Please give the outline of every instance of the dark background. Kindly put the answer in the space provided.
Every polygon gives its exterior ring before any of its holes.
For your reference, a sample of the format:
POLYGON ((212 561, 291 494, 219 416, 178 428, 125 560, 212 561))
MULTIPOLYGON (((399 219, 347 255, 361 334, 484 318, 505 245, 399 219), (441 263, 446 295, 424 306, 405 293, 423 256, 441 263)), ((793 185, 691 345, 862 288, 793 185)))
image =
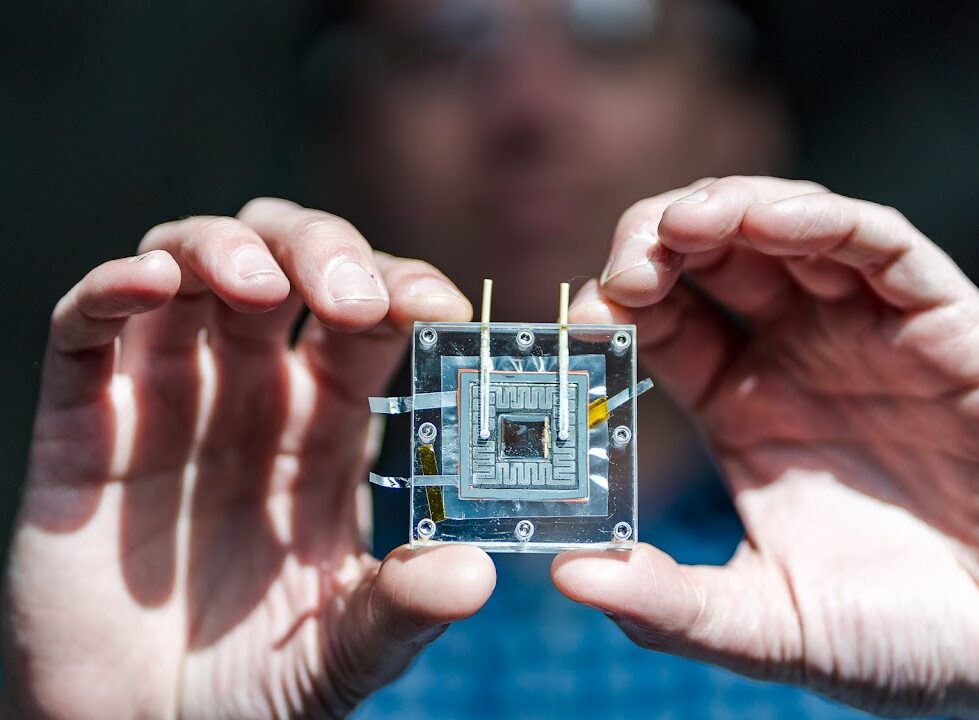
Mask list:
MULTIPOLYGON (((3 550, 23 474, 48 316, 56 300, 91 267, 111 257, 130 255, 144 232, 156 223, 193 213, 230 214, 255 195, 278 195, 321 207, 329 198, 313 181, 312 127, 301 80, 305 52, 317 31, 326 0, 293 0, 133 2, 129 0, 35 0, 0 4, 0 226, 3 230, 2 287, 7 300, 0 370, 4 382, 0 464, 3 480, 0 510, 3 550)), ((897 206, 975 277, 979 276, 979 202, 979 2, 783 0, 772 4, 769 26, 797 116, 800 143, 796 175, 818 180, 839 192, 897 206)))

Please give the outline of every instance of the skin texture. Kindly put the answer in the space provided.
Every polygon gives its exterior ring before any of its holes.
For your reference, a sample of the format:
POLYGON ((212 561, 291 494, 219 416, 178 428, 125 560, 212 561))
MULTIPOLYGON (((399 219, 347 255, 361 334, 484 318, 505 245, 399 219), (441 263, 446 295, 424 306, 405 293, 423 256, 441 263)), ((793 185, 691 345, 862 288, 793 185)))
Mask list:
POLYGON ((642 360, 701 424, 726 478, 747 535, 727 567, 686 567, 646 544, 627 554, 567 553, 556 558, 551 572, 556 586, 572 599, 603 610, 643 647, 704 659, 754 677, 803 684, 857 707, 888 714, 946 714, 979 718, 979 292, 946 255, 892 209, 834 195, 817 185, 767 178, 736 177, 702 183, 638 203, 622 216, 607 269, 580 292, 571 310, 571 322, 636 322, 642 360))
MULTIPOLYGON (((151 230, 136 257, 97 267, 57 305, 54 316, 27 485, 6 580, 5 651, 19 717, 73 718, 134 717, 241 718, 337 716, 396 675, 447 623, 478 611, 494 587, 493 566, 480 550, 462 546, 415 552, 398 549, 381 565, 363 550, 356 492, 371 457, 372 434, 362 397, 379 391, 401 355, 411 319, 465 320, 472 309, 446 278, 425 263, 376 254, 346 221, 279 200, 262 199, 246 205, 238 218, 194 218, 151 230), (287 346, 288 332, 304 304, 312 311, 293 350, 287 346)), ((640 645, 715 662, 752 676, 807 685, 850 704, 883 713, 977 715, 979 692, 979 292, 944 254, 893 210, 836 196, 811 183, 737 177, 708 181, 636 204, 619 223, 607 270, 582 290, 572 308, 572 322, 636 322, 645 364, 702 423, 724 470, 746 529, 745 543, 726 567, 685 567, 645 544, 629 554, 566 553, 554 560, 553 581, 568 597, 608 612, 640 645)))
POLYGON ((5 585, 4 652, 17 718, 209 718, 330 717, 346 714, 362 697, 399 674, 415 654, 450 623, 480 609, 495 585, 494 565, 480 549, 460 546, 417 552, 397 548, 382 564, 366 552, 362 485, 378 439, 364 398, 381 392, 403 354, 413 320, 469 320, 472 306, 441 273, 425 263, 375 253, 354 228, 339 218, 279 200, 261 199, 248 204, 236 218, 194 218, 157 227, 144 238, 137 257, 111 261, 93 270, 59 302, 54 312, 28 474, 5 585), (287 342, 304 306, 311 310, 294 348, 287 342))

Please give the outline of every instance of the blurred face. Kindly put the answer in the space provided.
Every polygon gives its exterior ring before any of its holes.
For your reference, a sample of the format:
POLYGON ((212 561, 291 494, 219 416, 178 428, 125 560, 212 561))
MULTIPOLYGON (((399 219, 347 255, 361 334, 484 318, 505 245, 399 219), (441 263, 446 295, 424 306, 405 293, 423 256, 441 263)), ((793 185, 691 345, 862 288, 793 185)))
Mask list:
POLYGON ((707 6, 696 0, 387 0, 370 4, 367 23, 378 55, 352 121, 345 173, 355 198, 355 218, 377 245, 434 262, 474 298, 482 276, 495 278, 494 320, 554 320, 558 282, 597 275, 601 270, 617 218, 630 203, 710 174, 755 170, 737 165, 718 143, 728 94, 718 80, 696 7, 707 6))

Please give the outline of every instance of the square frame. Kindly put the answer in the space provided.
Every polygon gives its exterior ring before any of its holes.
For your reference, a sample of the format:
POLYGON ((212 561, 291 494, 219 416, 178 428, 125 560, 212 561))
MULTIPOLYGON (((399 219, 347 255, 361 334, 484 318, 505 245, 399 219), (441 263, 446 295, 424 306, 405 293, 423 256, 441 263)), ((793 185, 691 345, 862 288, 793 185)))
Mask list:
MULTIPOLYGON (((471 374, 478 378, 481 324, 477 323, 416 323, 413 335, 412 369, 414 406, 412 411, 410 544, 415 547, 454 542, 472 543, 490 551, 555 552, 575 548, 629 549, 637 540, 637 509, 635 397, 630 397, 603 417, 592 409, 606 399, 636 390, 635 328, 629 325, 568 326, 569 381, 576 377, 586 397, 578 399, 576 422, 571 426, 578 439, 587 437, 587 447, 580 448, 585 467, 578 467, 579 488, 563 497, 550 497, 525 486, 522 491, 491 492, 490 496, 472 497, 471 469, 464 460, 470 439, 459 417, 469 409, 459 392, 473 383, 459 379, 471 374), (422 456, 436 459, 426 473, 422 456), (438 402, 419 402, 419 398, 439 398, 438 402)), ((495 380, 538 375, 544 384, 555 382, 557 374, 559 325, 491 323, 490 329, 491 389, 495 380)), ((523 414, 539 414, 537 406, 523 414)))

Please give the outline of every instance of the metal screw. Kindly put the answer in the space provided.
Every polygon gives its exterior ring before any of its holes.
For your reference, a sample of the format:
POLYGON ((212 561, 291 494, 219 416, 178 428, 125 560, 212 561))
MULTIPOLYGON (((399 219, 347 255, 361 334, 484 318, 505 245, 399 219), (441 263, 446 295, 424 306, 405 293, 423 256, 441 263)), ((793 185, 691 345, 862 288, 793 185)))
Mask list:
POLYGON ((612 347, 614 352, 618 353, 622 353, 630 347, 632 342, 632 337, 630 333, 623 331, 619 331, 612 336, 612 347))
POLYGON ((522 350, 526 351, 533 347, 535 340, 535 336, 533 332, 527 329, 518 331, 516 338, 516 345, 522 350))
POLYGON ((613 444, 617 447, 622 447, 629 443, 632 437, 632 431, 627 427, 623 425, 617 427, 613 430, 611 435, 613 444))
POLYGON ((436 529, 436 525, 430 518, 424 518, 418 522, 416 529, 419 536, 423 539, 430 539, 435 535, 436 529))
POLYGON ((436 439, 438 430, 432 422, 426 422, 419 426, 417 433, 418 439, 425 444, 430 444, 436 439))
POLYGON ((515 531, 516 538, 521 541, 526 541, 530 539, 534 533, 535 528, 532 522, 528 520, 521 520, 516 524, 515 531))
POLYGON ((438 336, 435 330, 429 327, 426 327, 421 330, 419 334, 419 341, 421 346, 425 349, 430 349, 435 346, 438 336))
POLYGON ((623 521, 616 524, 613 529, 613 536, 615 540, 622 541, 630 539, 633 533, 632 526, 628 523, 623 521))

